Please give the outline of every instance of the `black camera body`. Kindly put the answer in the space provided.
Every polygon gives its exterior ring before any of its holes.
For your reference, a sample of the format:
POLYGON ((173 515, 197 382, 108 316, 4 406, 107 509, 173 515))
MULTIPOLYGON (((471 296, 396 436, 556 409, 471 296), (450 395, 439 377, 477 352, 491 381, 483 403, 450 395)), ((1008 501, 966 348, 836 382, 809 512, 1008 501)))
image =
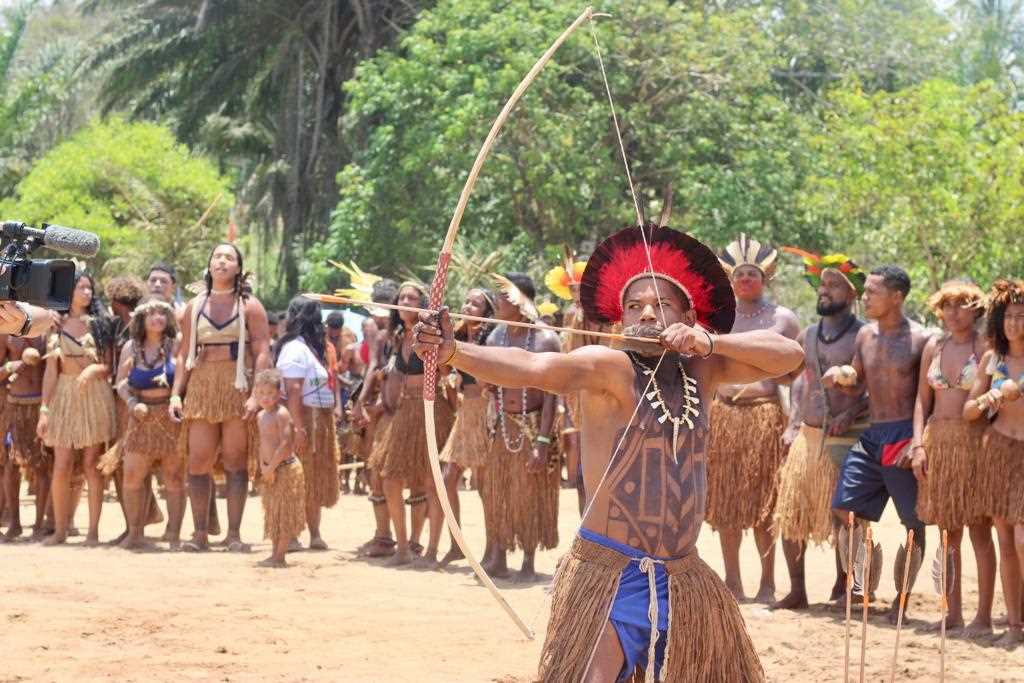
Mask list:
POLYGON ((44 224, 42 229, 36 229, 19 222, 10 221, 0 224, 0 301, 17 301, 53 310, 64 311, 69 309, 75 285, 76 264, 72 261, 63 259, 31 259, 30 255, 35 249, 44 246, 86 256, 93 256, 99 250, 99 240, 95 235, 82 231, 44 224))

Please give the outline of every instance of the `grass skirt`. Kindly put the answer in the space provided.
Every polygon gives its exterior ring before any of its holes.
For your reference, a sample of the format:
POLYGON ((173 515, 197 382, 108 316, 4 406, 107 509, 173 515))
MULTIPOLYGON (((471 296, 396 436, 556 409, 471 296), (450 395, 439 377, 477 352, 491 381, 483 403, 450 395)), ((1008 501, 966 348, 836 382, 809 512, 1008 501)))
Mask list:
POLYGON ((140 420, 132 414, 129 417, 126 431, 120 443, 123 456, 131 455, 144 459, 150 469, 162 462, 168 462, 183 456, 180 444, 182 426, 171 419, 168 410, 167 402, 148 405, 148 414, 140 420))
MULTIPOLYGON (((369 463, 384 479, 401 479, 409 484, 431 479, 428 451, 425 432, 425 416, 422 398, 418 395, 403 396, 395 412, 382 415, 376 427, 376 435, 369 463)), ((434 402, 438 444, 445 444, 454 421, 454 414, 447 400, 440 398, 434 402)))
POLYGON ((488 432, 488 399, 484 395, 471 398, 464 398, 449 437, 440 456, 442 462, 454 462, 462 468, 476 468, 486 464, 490 443, 488 432))
POLYGON ((21 403, 18 399, 9 397, 5 413, 13 444, 13 455, 18 464, 24 467, 35 469, 47 469, 53 466, 53 452, 43 446, 36 433, 40 409, 40 399, 34 399, 34 403, 29 402, 21 403))
POLYGON ((979 499, 980 510, 985 516, 1002 518, 1016 524, 1024 524, 1024 441, 1014 439, 999 432, 990 425, 984 433, 981 450, 977 463, 977 468, 972 490, 979 499))
POLYGON ((778 492, 773 517, 773 534, 789 541, 824 543, 829 540, 832 530, 831 498, 838 478, 838 470, 822 446, 823 430, 803 424, 778 474, 778 492))
POLYGON ((787 418, 778 402, 772 401, 743 405, 732 405, 715 399, 710 413, 710 441, 707 451, 707 470, 708 488, 705 520, 714 528, 753 528, 771 520, 775 504, 777 474, 786 452, 781 439, 787 424, 787 418))
POLYGON ((301 462, 297 460, 290 464, 283 464, 277 468, 273 484, 267 484, 265 480, 261 482, 261 495, 264 514, 264 538, 274 541, 283 538, 295 538, 306 528, 305 503, 305 479, 301 462))
POLYGON ((966 525, 980 521, 985 515, 978 494, 975 474, 979 461, 982 457, 981 443, 985 428, 983 421, 967 422, 959 418, 945 419, 932 418, 926 426, 923 439, 923 444, 927 454, 927 475, 923 482, 918 483, 917 513, 921 520, 929 524, 936 524, 942 529, 960 529, 966 525))
POLYGON ((77 385, 77 378, 66 374, 61 374, 51 400, 46 445, 53 447, 80 449, 104 444, 113 440, 116 434, 116 422, 114 396, 111 387, 104 379, 90 380, 80 392, 77 385))
POLYGON ((245 404, 248 397, 246 393, 235 388, 236 362, 232 360, 200 362, 191 372, 189 376, 183 410, 185 420, 200 420, 217 424, 234 419, 243 419, 246 413, 245 404))
MULTIPOLYGON (((509 440, 514 446, 522 437, 523 445, 519 452, 509 450, 499 428, 490 446, 481 491, 486 520, 491 524, 490 535, 506 550, 522 549, 531 552, 539 548, 552 549, 558 546, 558 509, 560 482, 558 439, 553 439, 549 449, 548 467, 540 474, 531 473, 526 469, 533 442, 538 432, 540 410, 524 415, 506 415, 509 440)), ((557 425, 552 425, 552 432, 557 434, 557 425)))
MULTIPOLYGON (((669 578, 669 621, 668 638, 661 680, 677 682, 747 682, 764 680, 764 673, 735 600, 715 573, 693 552, 682 559, 666 561, 665 565, 669 578)), ((614 550, 576 537, 559 571, 553 590, 550 620, 540 662, 538 680, 548 683, 576 683, 584 678, 602 631, 607 623, 621 573, 631 560, 614 550)), ((633 681, 643 681, 643 675, 637 674, 633 681)))
POLYGON ((338 502, 340 487, 338 470, 339 456, 333 410, 332 408, 316 408, 303 406, 303 417, 309 436, 305 447, 298 451, 297 455, 301 461, 307 499, 315 501, 320 508, 331 508, 338 502))

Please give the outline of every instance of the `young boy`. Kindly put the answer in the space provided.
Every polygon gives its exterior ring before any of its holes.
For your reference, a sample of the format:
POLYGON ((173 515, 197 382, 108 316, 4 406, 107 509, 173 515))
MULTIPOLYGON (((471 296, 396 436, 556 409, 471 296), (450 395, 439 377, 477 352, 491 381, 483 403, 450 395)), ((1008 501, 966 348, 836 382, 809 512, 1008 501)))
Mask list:
POLYGON ((264 511, 264 537, 272 541, 272 555, 257 564, 262 567, 282 568, 287 566, 285 555, 291 540, 299 535, 305 527, 305 485, 302 467, 292 448, 293 438, 291 418, 286 408, 280 405, 281 372, 275 369, 267 369, 256 374, 254 391, 261 410, 258 416, 260 451, 260 468, 262 479, 262 500, 264 511))

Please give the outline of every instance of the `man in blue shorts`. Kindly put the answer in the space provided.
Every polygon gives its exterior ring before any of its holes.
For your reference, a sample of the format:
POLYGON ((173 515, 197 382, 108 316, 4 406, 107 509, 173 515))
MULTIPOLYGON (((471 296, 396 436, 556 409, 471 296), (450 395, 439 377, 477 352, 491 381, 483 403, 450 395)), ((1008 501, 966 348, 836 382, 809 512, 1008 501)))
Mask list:
MULTIPOLYGON (((835 513, 845 522, 851 510, 861 520, 878 522, 890 497, 904 526, 915 531, 915 545, 924 556, 924 525, 916 515, 917 483, 912 471, 910 445, 913 434, 913 418, 921 356, 929 335, 926 329, 904 316, 904 301, 912 286, 908 274, 896 266, 883 266, 872 271, 867 280, 863 296, 864 312, 870 323, 861 328, 856 339, 852 365, 832 367, 822 376, 824 386, 857 395, 867 386, 871 425, 849 451, 842 465, 832 503, 835 513)), ((898 600, 894 600, 890 619, 895 619, 898 600)))

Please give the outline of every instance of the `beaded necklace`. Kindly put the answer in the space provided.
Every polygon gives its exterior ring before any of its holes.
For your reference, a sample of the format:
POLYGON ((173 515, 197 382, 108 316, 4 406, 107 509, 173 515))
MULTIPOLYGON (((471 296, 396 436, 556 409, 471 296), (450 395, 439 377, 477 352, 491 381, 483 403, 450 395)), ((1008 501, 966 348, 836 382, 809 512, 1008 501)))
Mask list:
MULTIPOLYGON (((513 453, 520 453, 525 443, 525 432, 521 430, 515 448, 510 442, 507 427, 506 415, 504 407, 504 389, 500 385, 497 389, 498 419, 500 428, 506 449, 513 453)), ((534 329, 528 329, 524 350, 532 351, 534 335, 534 329)), ((508 347, 508 326, 504 326, 502 330, 501 346, 508 347)), ((525 412, 527 403, 527 388, 523 387, 521 391, 521 407, 525 412)))
POLYGON ((677 465, 678 438, 681 428, 685 425, 687 429, 693 430, 695 426, 692 420, 700 415, 699 407, 700 401, 697 391, 697 380, 689 376, 686 372, 681 359, 677 359, 677 367, 682 380, 683 394, 683 401, 679 416, 673 416, 657 382, 654 369, 647 367, 644 363, 639 364, 644 367, 643 374, 650 377, 651 390, 645 396, 655 414, 661 413, 657 423, 664 425, 667 421, 671 421, 673 428, 672 453, 673 460, 677 465))

